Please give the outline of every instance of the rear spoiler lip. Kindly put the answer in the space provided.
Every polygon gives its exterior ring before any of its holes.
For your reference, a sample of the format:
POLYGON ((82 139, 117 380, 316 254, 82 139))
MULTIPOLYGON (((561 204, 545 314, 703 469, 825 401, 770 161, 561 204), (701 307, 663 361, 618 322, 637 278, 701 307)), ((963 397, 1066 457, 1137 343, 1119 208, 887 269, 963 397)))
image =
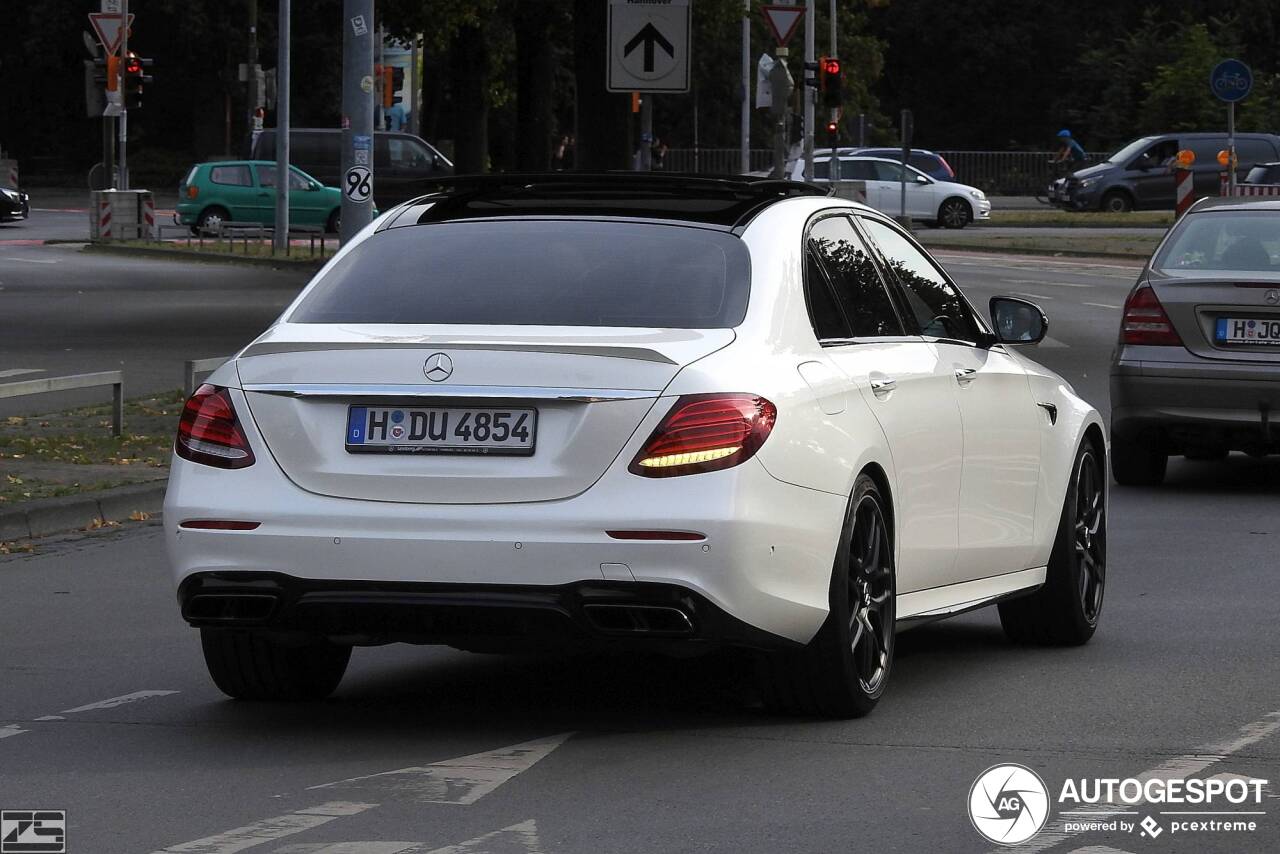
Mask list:
POLYGON ((364 342, 262 342, 249 345, 236 358, 293 353, 377 349, 432 349, 522 351, 608 357, 675 365, 680 364, 657 350, 641 347, 604 345, 479 342, 433 342, 429 341, 411 342, 364 342))

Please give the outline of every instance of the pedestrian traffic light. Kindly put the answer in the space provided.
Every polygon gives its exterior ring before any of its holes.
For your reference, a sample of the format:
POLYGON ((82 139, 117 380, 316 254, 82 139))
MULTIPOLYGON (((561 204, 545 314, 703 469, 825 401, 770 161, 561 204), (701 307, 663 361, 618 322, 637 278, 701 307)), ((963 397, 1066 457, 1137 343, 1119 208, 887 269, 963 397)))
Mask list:
POLYGON ((153 59, 139 57, 131 51, 124 61, 124 96, 126 109, 133 110, 141 109, 142 103, 142 96, 144 85, 152 82, 154 78, 146 73, 146 68, 152 65, 153 59))
POLYGON ((841 61, 835 57, 822 57, 819 64, 821 80, 821 90, 823 94, 823 105, 829 108, 839 108, 842 104, 843 95, 842 86, 841 61))

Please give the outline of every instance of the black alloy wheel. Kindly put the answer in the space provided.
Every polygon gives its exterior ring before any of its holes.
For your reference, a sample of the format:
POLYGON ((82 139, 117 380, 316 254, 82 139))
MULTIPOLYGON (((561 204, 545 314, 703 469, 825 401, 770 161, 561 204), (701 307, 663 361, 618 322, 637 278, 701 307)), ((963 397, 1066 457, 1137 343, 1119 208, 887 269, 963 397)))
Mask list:
POLYGON ((861 690, 868 695, 878 695, 887 677, 892 654, 894 634, 894 599, 892 561, 887 552, 889 540, 883 513, 876 495, 869 493, 863 495, 855 509, 848 565, 848 627, 850 647, 861 690))
POLYGON ((956 198, 950 198, 943 202, 939 210, 938 220, 946 229, 962 229, 972 220, 972 212, 969 204, 962 199, 956 198))
POLYGON ((1073 546, 1078 568, 1082 613, 1090 625, 1096 625, 1100 612, 1105 585, 1106 543, 1105 489, 1100 465, 1092 449, 1087 446, 1078 461, 1075 477, 1076 481, 1075 490, 1076 504, 1073 546))

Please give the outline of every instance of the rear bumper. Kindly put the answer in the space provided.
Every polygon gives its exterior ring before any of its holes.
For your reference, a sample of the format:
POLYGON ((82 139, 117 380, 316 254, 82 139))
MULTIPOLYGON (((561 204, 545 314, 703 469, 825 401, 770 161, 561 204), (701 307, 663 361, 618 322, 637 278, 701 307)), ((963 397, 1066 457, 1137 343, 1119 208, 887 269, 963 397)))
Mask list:
POLYGON ((188 577, 177 592, 184 619, 194 627, 248 628, 286 634, 321 635, 339 643, 368 645, 395 642, 446 644, 478 651, 524 649, 534 646, 632 646, 678 649, 726 644, 759 648, 796 646, 734 618, 701 595, 678 585, 605 582, 583 582, 558 586, 351 582, 326 582, 273 573, 203 573, 188 577))
POLYGON ((1233 448, 1272 451, 1280 448, 1280 429, 1274 423, 1280 419, 1280 368, 1273 365, 1205 360, 1190 354, 1182 361, 1121 360, 1111 368, 1112 433, 1124 440, 1153 428, 1161 430, 1175 453, 1180 446, 1202 444, 1226 445, 1233 448))

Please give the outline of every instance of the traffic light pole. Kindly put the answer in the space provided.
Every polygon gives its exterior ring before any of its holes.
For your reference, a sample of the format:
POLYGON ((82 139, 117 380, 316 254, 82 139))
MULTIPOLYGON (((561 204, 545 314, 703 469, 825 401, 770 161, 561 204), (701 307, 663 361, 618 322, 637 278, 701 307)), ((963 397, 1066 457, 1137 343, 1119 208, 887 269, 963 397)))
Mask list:
MULTIPOLYGON (((813 180, 814 174, 813 162, 814 152, 815 119, 815 87, 809 84, 809 76, 810 72, 806 71, 803 89, 804 123, 803 136, 804 166, 804 180, 809 181, 813 180)), ((812 69, 816 60, 815 33, 816 29, 815 12, 815 0, 807 0, 805 19, 805 69, 812 69)))
POLYGON ((342 193, 340 231, 341 242, 345 244, 372 220, 374 101, 374 41, 373 0, 343 0, 342 143, 340 188, 342 193))
POLYGON ((287 252, 289 236, 290 118, 290 80, 291 0, 279 0, 278 25, 277 91, 276 100, 277 109, 276 134, 276 191, 275 224, 273 230, 273 246, 275 250, 287 252))
POLYGON ((744 7, 741 25, 741 73, 742 79, 740 133, 740 171, 744 174, 750 171, 750 139, 751 93, 750 30, 751 0, 744 0, 744 7))
POLYGON ((126 91, 126 63, 129 53, 129 0, 121 0, 121 31, 120 60, 118 64, 118 90, 123 101, 118 123, 118 159, 119 182, 118 190, 129 190, 129 178, 127 164, 128 119, 126 91))

